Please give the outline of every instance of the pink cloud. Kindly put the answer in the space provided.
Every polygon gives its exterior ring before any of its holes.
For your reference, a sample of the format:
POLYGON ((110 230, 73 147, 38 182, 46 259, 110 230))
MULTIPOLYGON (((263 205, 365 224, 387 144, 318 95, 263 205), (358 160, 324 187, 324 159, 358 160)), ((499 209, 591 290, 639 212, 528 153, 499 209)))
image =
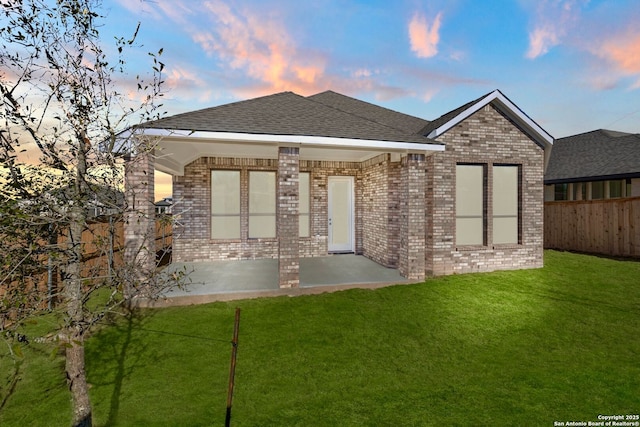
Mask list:
POLYGON ((529 46, 525 56, 530 59, 534 59, 545 54, 553 47, 560 44, 569 31, 575 26, 578 21, 580 13, 580 7, 589 0, 537 0, 534 2, 529 2, 535 9, 533 13, 533 27, 529 32, 529 46))
POLYGON ((601 42, 591 46, 590 49, 591 53, 605 60, 613 69, 607 69, 606 80, 613 83, 623 77, 631 77, 635 76, 638 79, 629 87, 632 89, 640 89, 640 31, 634 29, 618 34, 606 38, 601 42))
POLYGON ((627 34, 610 39, 603 42, 600 48, 596 53, 600 56, 614 63, 621 72, 629 74, 640 74, 640 32, 636 34, 627 34))
POLYGON ((439 33, 441 22, 442 13, 438 13, 431 24, 428 23, 426 17, 421 13, 415 12, 409 23, 408 28, 411 49, 418 57, 425 58, 433 57, 438 53, 439 33))
POLYGON ((533 59, 547 53, 549 49, 559 43, 559 35, 554 27, 537 27, 529 35, 529 48, 526 54, 526 58, 533 59))
MULTIPOLYGON (((267 16, 255 14, 249 11, 237 11, 220 1, 209 1, 204 5, 215 24, 210 31, 193 33, 192 37, 208 55, 220 57, 231 69, 245 71, 247 76, 262 83, 253 87, 267 87, 269 92, 290 90, 303 94, 310 94, 329 87, 329 79, 325 72, 325 59, 320 55, 300 51, 285 27, 276 14, 267 16)), ((262 92, 264 89, 253 89, 262 92)))

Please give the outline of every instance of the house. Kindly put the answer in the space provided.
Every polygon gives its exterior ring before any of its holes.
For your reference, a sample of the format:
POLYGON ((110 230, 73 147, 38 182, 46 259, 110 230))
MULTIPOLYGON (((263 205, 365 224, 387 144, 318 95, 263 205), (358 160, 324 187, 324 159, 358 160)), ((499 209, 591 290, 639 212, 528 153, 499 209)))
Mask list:
POLYGON ((640 135, 609 130, 600 129, 593 131, 557 139, 550 154, 548 166, 545 175, 545 201, 566 200, 592 200, 640 196, 640 135))
POLYGON ((172 212, 173 198, 171 197, 166 197, 161 200, 155 202, 155 211, 156 215, 163 215, 161 214, 170 215, 172 212))
MULTIPOLYGON (((543 266, 543 177, 546 152, 554 139, 497 89, 430 122, 330 91, 304 97, 290 91, 177 115, 142 124, 143 138, 156 138, 155 156, 143 156, 142 166, 131 168, 127 177, 129 191, 153 192, 148 178, 155 168, 173 176, 174 215, 179 216, 180 229, 174 233, 173 260, 187 262, 276 258, 279 262, 279 287, 299 287, 299 260, 303 257, 318 257, 339 253, 355 253, 394 269, 410 280, 423 280, 426 276, 510 269, 535 268, 543 266)), ((142 226, 139 220, 130 222, 128 235, 132 242, 144 235, 133 228, 142 226)))

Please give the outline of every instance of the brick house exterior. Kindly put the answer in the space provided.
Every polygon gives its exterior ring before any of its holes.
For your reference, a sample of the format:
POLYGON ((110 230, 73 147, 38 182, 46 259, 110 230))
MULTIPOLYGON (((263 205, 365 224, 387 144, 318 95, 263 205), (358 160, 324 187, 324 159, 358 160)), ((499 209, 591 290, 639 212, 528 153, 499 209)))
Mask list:
MULTIPOLYGON (((430 122, 328 91, 306 98, 288 92, 175 116, 144 124, 144 135, 157 138, 155 168, 173 175, 174 214, 179 214, 179 228, 174 233, 173 260, 187 262, 278 258, 280 288, 299 286, 299 259, 346 251, 362 255, 386 267, 397 268, 401 275, 417 282, 429 276, 543 266, 543 175, 545 152, 554 141, 550 136, 499 91, 494 91, 430 122), (481 173, 474 202, 464 209, 481 209, 480 214, 462 215, 462 196, 457 201, 456 195, 470 190, 457 180, 457 171, 481 173), (461 243, 463 225, 482 238, 475 244, 461 243), (493 236, 504 235, 502 223, 509 230, 506 244, 493 236), (510 176, 511 183, 503 187, 500 176, 510 176), (221 188, 232 188, 233 196, 223 195, 221 188), (507 202, 502 201, 502 187, 510 195, 507 202), (275 180, 273 186, 258 180, 275 180), (226 228, 215 224, 232 224, 226 228)), ((131 176, 127 186, 136 187, 136 175, 131 176)))

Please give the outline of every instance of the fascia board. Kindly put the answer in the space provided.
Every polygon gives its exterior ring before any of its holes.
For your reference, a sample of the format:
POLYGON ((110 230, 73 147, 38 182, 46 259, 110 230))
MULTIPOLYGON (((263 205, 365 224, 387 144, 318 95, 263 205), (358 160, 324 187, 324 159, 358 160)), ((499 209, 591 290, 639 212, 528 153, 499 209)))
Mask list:
POLYGON ((548 148, 552 146, 554 138, 550 135, 504 95, 499 90, 495 90, 484 98, 449 121, 432 131, 427 137, 434 139, 440 136, 493 101, 497 101, 505 112, 515 121, 528 130, 537 140, 543 144, 544 148, 548 148))
POLYGON ((163 137, 182 137, 192 139, 211 140, 218 141, 276 144, 293 144, 302 146, 307 145, 321 147, 372 149, 390 151, 409 151, 413 152, 436 151, 444 151, 444 144, 429 144, 393 141, 371 140, 315 136, 294 135, 251 134, 241 133, 199 131, 173 130, 150 128, 145 128, 141 133, 145 135, 163 137))

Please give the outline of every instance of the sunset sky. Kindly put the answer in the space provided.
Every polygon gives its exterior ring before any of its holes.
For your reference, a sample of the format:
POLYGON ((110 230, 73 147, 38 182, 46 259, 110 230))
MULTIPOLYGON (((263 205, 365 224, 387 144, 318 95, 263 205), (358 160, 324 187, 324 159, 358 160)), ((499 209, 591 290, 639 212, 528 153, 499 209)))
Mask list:
MULTIPOLYGON (((505 1, 449 0, 368 1, 306 0, 199 1, 191 0, 105 0, 108 17, 102 30, 104 37, 129 35, 140 20, 139 41, 149 52, 164 48, 162 59, 166 66, 164 110, 173 114, 284 91, 309 95, 329 89, 429 120, 498 88, 555 138, 602 128, 640 133, 640 3, 636 0, 519 0, 505 1)), ((171 194, 164 176, 158 181, 157 198, 171 194)), ((133 73, 148 66, 147 58, 139 58, 129 64, 133 73)))

